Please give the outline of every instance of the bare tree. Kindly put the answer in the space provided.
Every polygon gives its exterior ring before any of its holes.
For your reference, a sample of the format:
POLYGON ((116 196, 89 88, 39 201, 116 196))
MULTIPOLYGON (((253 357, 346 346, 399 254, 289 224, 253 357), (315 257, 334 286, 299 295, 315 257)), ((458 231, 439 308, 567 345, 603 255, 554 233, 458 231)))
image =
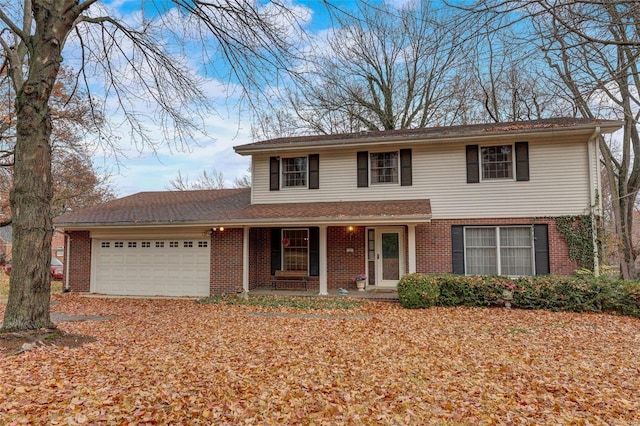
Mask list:
POLYGON ((234 179, 234 187, 237 188, 251 188, 251 167, 249 166, 245 172, 241 177, 237 178, 234 179))
POLYGON ((577 113, 587 118, 615 118, 625 122, 619 149, 612 147, 611 142, 600 137, 599 145, 608 186, 615 230, 621 253, 620 263, 622 276, 627 279, 638 277, 635 262, 639 252, 633 241, 633 219, 637 195, 640 188, 640 136, 638 130, 640 119, 640 75, 638 65, 640 58, 640 7, 637 1, 609 1, 605 2, 585 0, 559 1, 541 0, 529 2, 490 0, 484 0, 476 3, 472 10, 476 16, 481 15, 503 19, 498 30, 511 26, 521 32, 524 41, 537 47, 548 67, 547 84, 554 88, 573 104, 577 113))
MULTIPOLYGON (((220 0, 215 2, 177 0, 144 2, 145 7, 156 8, 150 20, 142 13, 139 21, 119 19, 96 0, 26 0, 18 3, 5 0, 0 3, 0 61, 15 94, 15 165, 10 199, 13 218, 13 266, 3 328, 7 330, 54 327, 49 315, 50 293, 49 266, 51 238, 53 230, 51 205, 53 197, 51 96, 59 76, 65 48, 75 67, 78 87, 83 86, 88 95, 90 111, 100 113, 102 107, 91 94, 95 75, 103 75, 103 95, 116 99, 119 109, 114 115, 121 115, 131 130, 128 136, 140 146, 155 147, 157 142, 149 134, 143 119, 151 118, 166 129, 164 140, 182 144, 201 127, 198 120, 207 109, 208 103, 197 74, 180 55, 180 40, 193 44, 201 41, 203 66, 213 73, 223 71, 229 81, 248 91, 274 79, 273 70, 289 69, 286 60, 293 47, 295 23, 299 16, 285 4, 273 1, 263 8, 250 0, 220 0)), ((117 142, 105 132, 103 141, 117 142)), ((114 123, 119 128, 123 123, 114 123)))
POLYGON ((200 176, 194 181, 190 181, 188 175, 183 175, 179 170, 177 177, 170 180, 166 188, 166 189, 171 190, 183 191, 188 190, 219 189, 225 188, 225 180, 222 172, 219 172, 214 169, 210 172, 204 170, 200 176))
POLYGON ((331 133, 418 127, 447 121, 447 102, 453 90, 449 83, 455 74, 453 70, 462 50, 457 38, 461 30, 443 23, 450 17, 434 7, 431 2, 416 2, 397 8, 385 3, 374 7, 366 2, 358 2, 356 10, 350 12, 330 7, 334 21, 334 29, 326 40, 318 40, 314 49, 309 54, 310 62, 305 70, 304 78, 296 80, 298 89, 287 93, 285 105, 293 107, 289 115, 281 110, 270 120, 281 122, 275 129, 296 128, 289 123, 299 123, 298 128, 314 133, 331 133))

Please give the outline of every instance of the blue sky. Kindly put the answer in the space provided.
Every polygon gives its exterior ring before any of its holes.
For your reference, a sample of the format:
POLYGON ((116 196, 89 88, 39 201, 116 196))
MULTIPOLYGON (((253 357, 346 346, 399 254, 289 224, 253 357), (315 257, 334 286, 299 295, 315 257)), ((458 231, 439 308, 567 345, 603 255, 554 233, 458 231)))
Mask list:
MULTIPOLYGON (((129 145, 126 131, 121 134, 120 148, 122 152, 116 157, 110 152, 98 151, 94 157, 94 163, 97 168, 111 174, 111 182, 118 196, 123 196, 138 192, 165 190, 169 185, 169 181, 177 176, 179 172, 192 181, 197 179, 205 169, 208 173, 214 170, 223 173, 227 186, 231 187, 234 180, 246 174, 251 159, 234 154, 233 146, 253 142, 251 135, 251 121, 248 113, 241 111, 235 103, 227 98, 224 85, 212 79, 206 89, 215 104, 216 112, 205 119, 207 136, 197 134, 185 149, 172 149, 163 145, 153 153, 147 149, 140 152, 136 147, 129 145)), ((319 0, 288 0, 289 4, 303 6, 313 12, 306 28, 313 32, 325 30, 330 23, 327 17, 327 13, 319 0)), ((125 17, 140 13, 140 6, 146 3, 137 0, 116 0, 105 2, 125 17)), ((334 4, 347 8, 353 6, 353 0, 335 0, 334 4)), ((153 15, 156 11, 147 11, 146 15, 153 15)))

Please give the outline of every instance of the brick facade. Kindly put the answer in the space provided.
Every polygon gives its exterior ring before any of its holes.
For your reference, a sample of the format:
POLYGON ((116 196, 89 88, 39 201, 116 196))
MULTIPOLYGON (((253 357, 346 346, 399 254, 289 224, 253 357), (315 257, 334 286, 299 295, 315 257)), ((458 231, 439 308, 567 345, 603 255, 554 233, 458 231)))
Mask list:
POLYGON ((351 232, 347 227, 342 226, 340 227, 328 227, 327 232, 327 285, 329 290, 338 288, 355 289, 357 285, 350 280, 360 274, 366 273, 366 229, 364 226, 354 227, 351 232), (349 251, 353 248, 353 252, 349 251))
MULTIPOLYGON (((520 225, 547 224, 549 241, 549 266, 552 274, 571 275, 577 268, 577 264, 569 259, 567 245, 557 229, 552 218, 535 219, 529 218, 503 219, 445 220, 437 220, 416 227, 416 268, 418 272, 429 273, 452 273, 452 257, 451 226, 456 225, 520 225)), ((366 272, 366 226, 356 226, 351 230, 345 226, 329 226, 327 230, 327 286, 329 290, 341 288, 356 289, 351 279, 357 275, 366 272)), ((211 294, 231 293, 242 291, 243 264, 243 228, 232 228, 214 232, 211 236, 211 261, 210 288, 211 294)), ((249 232, 249 288, 269 287, 271 278, 271 228, 251 228, 249 232)), ((91 290, 89 286, 91 270, 91 242, 88 231, 73 231, 69 233, 71 240, 71 254, 69 266, 71 290, 83 292, 91 290)), ((317 277, 310 277, 307 290, 317 290, 319 286, 317 277)), ((405 228, 404 246, 405 250, 405 271, 408 270, 407 226, 405 228)))
POLYGON ((442 220, 435 220, 428 224, 416 227, 417 263, 416 268, 418 272, 431 273, 448 273, 452 272, 451 226, 456 225, 523 225, 548 224, 550 274, 563 275, 572 275, 577 268, 577 264, 568 257, 568 246, 556 227, 555 222, 552 218, 526 218, 502 219, 442 220))
POLYGON ((71 244, 69 256, 67 256, 68 261, 68 265, 65 264, 65 270, 68 266, 69 275, 68 280, 70 290, 76 292, 90 292, 91 262, 91 240, 89 231, 69 231, 68 236, 71 240, 71 244))
POLYGON ((221 231, 216 231, 211 234, 211 253, 210 290, 211 294, 225 294, 242 292, 243 264, 243 228, 232 228, 221 231))

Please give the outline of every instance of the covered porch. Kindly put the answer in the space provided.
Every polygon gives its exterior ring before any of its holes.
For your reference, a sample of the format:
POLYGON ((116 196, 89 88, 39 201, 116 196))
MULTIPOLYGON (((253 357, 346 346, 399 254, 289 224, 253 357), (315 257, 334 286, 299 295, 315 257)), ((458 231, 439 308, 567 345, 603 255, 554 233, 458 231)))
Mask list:
MULTIPOLYGON (((403 274, 416 272, 416 226, 430 222, 431 213, 429 200, 401 200, 380 202, 348 202, 272 205, 251 205, 243 214, 250 215, 255 211, 257 221, 242 226, 242 291, 246 293, 286 294, 290 291, 304 295, 312 294, 321 296, 338 295, 346 290, 350 296, 386 299, 398 298, 395 292, 398 281, 403 274), (290 283, 274 282, 274 276, 294 272, 299 279, 292 279, 290 283), (357 291, 355 278, 365 276, 366 291, 357 291)), ((212 248, 217 244, 212 240, 212 248)))

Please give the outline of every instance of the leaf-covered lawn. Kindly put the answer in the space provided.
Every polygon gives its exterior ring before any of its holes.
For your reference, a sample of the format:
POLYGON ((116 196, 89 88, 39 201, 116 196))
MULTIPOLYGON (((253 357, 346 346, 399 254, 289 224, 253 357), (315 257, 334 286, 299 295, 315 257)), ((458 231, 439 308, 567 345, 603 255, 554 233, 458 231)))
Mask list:
POLYGON ((62 322, 58 327, 70 333, 94 336, 97 340, 77 348, 43 347, 15 356, 0 355, 0 424, 328 424, 434 424, 459 425, 592 424, 625 425, 639 424, 640 412, 640 321, 634 318, 584 314, 540 312, 498 309, 438 308, 408 311, 393 303, 368 303, 350 310, 314 310, 199 304, 186 300, 96 299, 67 294, 55 296, 54 310, 72 315, 116 315, 108 321, 62 322))

